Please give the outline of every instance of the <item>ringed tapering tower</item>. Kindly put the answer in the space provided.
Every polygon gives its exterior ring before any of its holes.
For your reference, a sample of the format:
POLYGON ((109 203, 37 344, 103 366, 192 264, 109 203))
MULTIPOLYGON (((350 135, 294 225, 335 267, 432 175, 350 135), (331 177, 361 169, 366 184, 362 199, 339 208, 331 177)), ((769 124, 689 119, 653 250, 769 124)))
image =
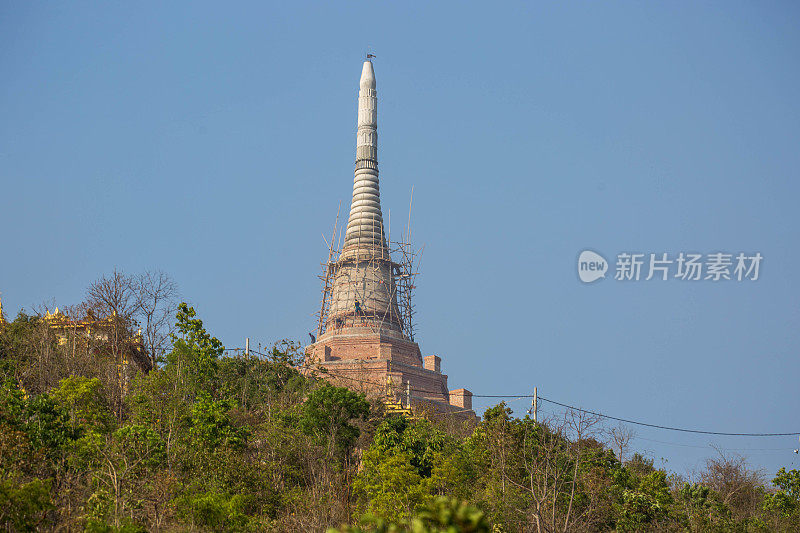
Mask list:
POLYGON ((352 200, 342 249, 336 251, 331 244, 331 257, 325 265, 322 306, 319 314, 318 335, 306 349, 309 372, 324 368, 326 378, 341 385, 385 398, 390 406, 400 400, 407 407, 413 404, 468 419, 475 417, 471 407, 471 393, 464 389, 448 391, 447 376, 440 371, 440 358, 434 354, 422 358, 418 344, 412 339, 410 313, 402 316, 398 309, 397 289, 399 284, 405 301, 410 301, 410 294, 402 287, 408 287, 410 272, 406 261, 401 265, 392 261, 381 208, 378 163, 377 100, 375 73, 372 62, 368 59, 363 64, 359 88, 356 156, 352 200))
POLYGON ((363 64, 359 90, 355 171, 353 197, 344 245, 384 246, 384 234, 380 231, 383 223, 380 202, 378 170, 377 96, 374 69, 371 61, 367 61, 363 64))
POLYGON ((327 316, 326 331, 357 327, 366 327, 400 335, 402 331, 392 268, 380 202, 378 158, 377 107, 376 79, 372 62, 368 60, 363 64, 359 91, 355 170, 352 201, 342 250, 335 267, 330 309, 327 316))

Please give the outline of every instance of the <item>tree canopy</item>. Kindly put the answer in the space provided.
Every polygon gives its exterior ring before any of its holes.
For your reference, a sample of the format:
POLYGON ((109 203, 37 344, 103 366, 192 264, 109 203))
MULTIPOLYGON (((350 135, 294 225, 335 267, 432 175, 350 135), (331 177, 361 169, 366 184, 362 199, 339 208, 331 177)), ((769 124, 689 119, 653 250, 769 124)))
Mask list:
POLYGON ((192 306, 178 305, 169 349, 148 374, 140 371, 129 381, 120 380, 120 362, 100 347, 81 353, 81 344, 60 341, 38 316, 22 314, 0 328, 0 529, 8 531, 60 530, 77 531, 284 531, 462 532, 515 531, 797 531, 800 526, 800 471, 781 468, 769 485, 740 458, 719 455, 691 480, 656 467, 651 459, 636 453, 622 461, 601 421, 573 411, 542 421, 517 417, 502 403, 487 410, 479 422, 387 415, 378 401, 300 371, 301 347, 291 342, 278 343, 265 357, 227 357, 222 343, 208 332, 192 306))

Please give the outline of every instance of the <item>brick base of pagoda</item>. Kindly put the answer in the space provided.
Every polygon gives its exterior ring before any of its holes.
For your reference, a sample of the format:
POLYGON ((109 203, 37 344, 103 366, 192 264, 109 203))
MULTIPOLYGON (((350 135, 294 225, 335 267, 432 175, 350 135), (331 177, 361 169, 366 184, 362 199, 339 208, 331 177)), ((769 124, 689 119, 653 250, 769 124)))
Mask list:
POLYGON ((331 382, 374 397, 389 398, 407 405, 409 385, 411 395, 410 400, 413 407, 420 408, 439 414, 451 414, 462 420, 473 420, 477 417, 472 409, 472 393, 465 389, 448 390, 447 376, 440 371, 441 357, 430 355, 423 358, 417 343, 393 335, 389 332, 374 332, 364 328, 347 328, 330 334, 323 335, 306 349, 306 372, 315 372, 331 382))

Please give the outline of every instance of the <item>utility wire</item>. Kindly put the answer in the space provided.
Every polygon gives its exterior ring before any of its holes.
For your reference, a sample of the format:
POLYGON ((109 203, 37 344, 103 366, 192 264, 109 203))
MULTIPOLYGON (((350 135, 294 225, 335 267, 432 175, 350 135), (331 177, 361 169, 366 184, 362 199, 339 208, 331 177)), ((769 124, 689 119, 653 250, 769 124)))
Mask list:
MULTIPOLYGON (((632 439, 679 447, 703 449, 715 448, 716 446, 711 444, 705 445, 694 445, 664 441, 635 436, 632 439)), ((790 452, 794 450, 791 448, 722 448, 718 448, 727 451, 736 452, 740 451, 749 452, 762 452, 771 451, 790 452)))
MULTIPOLYGON (((564 408, 597 416, 602 418, 630 424, 664 430, 688 433, 721 436, 748 437, 768 437, 791 436, 800 436, 800 432, 768 433, 743 433, 710 431, 682 428, 649 423, 612 416, 563 403, 538 395, 538 399, 564 408)), ((368 380, 360 379, 333 372, 326 369, 326 373, 332 376, 360 383, 382 386, 387 384, 368 380)), ((534 395, 516 394, 486 395, 472 394, 472 398, 514 398, 518 399, 535 397, 534 395)), ((416 388, 412 386, 410 391, 431 394, 442 394, 442 392, 416 388)), ((271 356, 257 351, 251 348, 250 352, 266 357, 271 356)), ((236 351, 242 349, 236 348, 228 350, 236 351)))
POLYGON ((741 433, 721 432, 700 430, 672 427, 636 421, 612 416, 576 407, 539 396, 539 399, 569 409, 578 411, 608 419, 622 422, 637 425, 659 429, 689 433, 723 436, 760 437, 793 436, 800 435, 800 432, 772 433, 741 433))

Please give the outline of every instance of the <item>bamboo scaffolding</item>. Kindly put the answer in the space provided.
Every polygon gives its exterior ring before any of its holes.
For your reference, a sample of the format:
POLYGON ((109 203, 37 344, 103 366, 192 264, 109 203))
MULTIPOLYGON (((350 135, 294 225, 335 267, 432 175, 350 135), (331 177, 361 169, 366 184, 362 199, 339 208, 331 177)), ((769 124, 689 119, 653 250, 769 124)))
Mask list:
POLYGON ((406 232, 399 241, 386 240, 383 225, 373 217, 373 235, 380 232, 382 245, 374 243, 362 245, 360 232, 355 246, 345 253, 341 246, 341 233, 338 229, 338 213, 330 243, 326 241, 329 249, 328 260, 322 265, 322 273, 319 277, 322 283, 322 296, 318 316, 317 339, 333 328, 337 329, 346 325, 368 326, 373 332, 379 333, 387 320, 399 324, 405 337, 413 342, 417 325, 414 321, 415 309, 414 301, 415 279, 418 274, 422 250, 415 250, 409 239, 410 231, 406 232), (337 276, 345 274, 349 277, 346 282, 355 298, 362 302, 379 290, 379 282, 374 275, 368 275, 386 267, 390 273, 391 285, 386 292, 388 296, 387 306, 382 313, 366 312, 353 316, 348 325, 346 317, 340 321, 330 316, 334 285, 337 276), (342 269, 342 265, 350 265, 349 269, 342 269), (353 265, 356 273, 351 274, 353 265))

